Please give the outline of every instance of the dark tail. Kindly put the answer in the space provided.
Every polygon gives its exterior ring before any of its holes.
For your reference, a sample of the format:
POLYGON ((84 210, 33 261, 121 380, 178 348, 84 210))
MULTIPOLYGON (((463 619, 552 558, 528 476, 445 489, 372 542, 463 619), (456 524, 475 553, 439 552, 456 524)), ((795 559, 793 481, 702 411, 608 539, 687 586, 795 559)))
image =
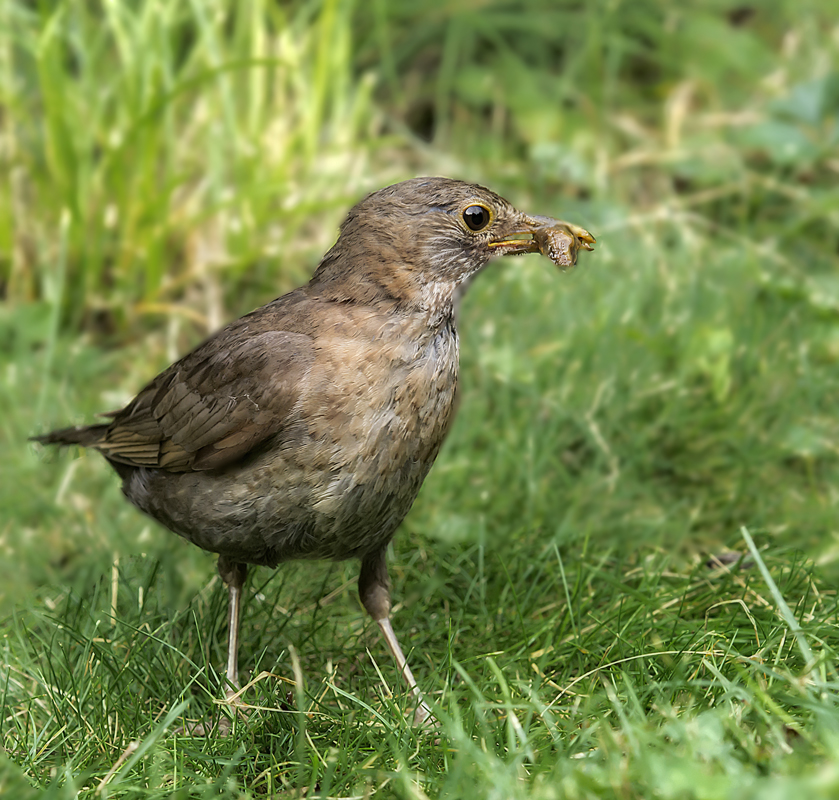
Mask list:
POLYGON ((30 437, 30 441, 35 441, 48 445, 58 445, 62 446, 76 444, 87 447, 94 446, 103 440, 105 434, 110 424, 97 424, 97 425, 73 427, 57 430, 38 436, 30 437))

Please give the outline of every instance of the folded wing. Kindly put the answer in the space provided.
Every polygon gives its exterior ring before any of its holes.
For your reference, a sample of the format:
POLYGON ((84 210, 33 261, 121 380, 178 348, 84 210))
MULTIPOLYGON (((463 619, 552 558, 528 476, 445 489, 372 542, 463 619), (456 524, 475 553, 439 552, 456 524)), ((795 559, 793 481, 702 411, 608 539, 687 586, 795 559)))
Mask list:
POLYGON ((132 466, 156 468, 177 472, 216 469, 237 461, 266 439, 282 430, 305 388, 305 380, 313 359, 312 339, 304 334, 281 331, 266 331, 243 338, 230 337, 228 342, 214 341, 212 347, 202 346, 171 366, 146 386, 128 406, 115 414, 101 439, 92 445, 112 461, 132 466))

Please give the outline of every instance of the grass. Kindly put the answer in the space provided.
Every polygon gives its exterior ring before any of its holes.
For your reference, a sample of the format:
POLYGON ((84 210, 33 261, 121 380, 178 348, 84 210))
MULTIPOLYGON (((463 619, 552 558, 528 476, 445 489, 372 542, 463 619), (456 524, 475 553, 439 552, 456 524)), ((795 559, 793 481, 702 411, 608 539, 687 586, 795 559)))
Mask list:
POLYGON ((11 0, 0 7, 0 293, 0 431, 5 455, 0 463, 0 795, 14 797, 351 797, 716 798, 835 797, 839 788, 837 674, 839 291, 837 32, 830 3, 696 4, 675 11, 671 4, 475 4, 310 2, 31 4, 11 0), (395 671, 355 595, 356 564, 294 564, 254 573, 245 600, 241 660, 253 714, 227 738, 188 739, 175 733, 182 720, 218 716, 227 601, 210 557, 156 527, 124 503, 116 479, 96 455, 42 453, 26 436, 119 406, 161 368, 217 326, 302 282, 333 239, 343 212, 367 190, 422 172, 485 182, 525 209, 572 219, 596 233, 599 248, 564 276, 536 256, 494 264, 472 286, 461 311, 462 401, 456 426, 393 546, 394 624, 443 726, 438 737, 411 729, 395 671))

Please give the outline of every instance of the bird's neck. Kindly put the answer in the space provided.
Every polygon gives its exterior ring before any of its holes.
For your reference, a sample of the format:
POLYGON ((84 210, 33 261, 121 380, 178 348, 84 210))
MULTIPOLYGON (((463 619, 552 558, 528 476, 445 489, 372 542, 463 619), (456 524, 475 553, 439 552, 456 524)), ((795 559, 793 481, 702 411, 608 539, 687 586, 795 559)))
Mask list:
POLYGON ((391 307, 395 311, 406 312, 424 317, 429 328, 437 328, 453 317, 455 283, 447 280, 429 280, 427 273, 393 252, 365 253, 363 257, 348 259, 345 253, 337 255, 330 251, 324 258, 309 285, 309 290, 326 299, 336 302, 349 302, 369 306, 391 307))

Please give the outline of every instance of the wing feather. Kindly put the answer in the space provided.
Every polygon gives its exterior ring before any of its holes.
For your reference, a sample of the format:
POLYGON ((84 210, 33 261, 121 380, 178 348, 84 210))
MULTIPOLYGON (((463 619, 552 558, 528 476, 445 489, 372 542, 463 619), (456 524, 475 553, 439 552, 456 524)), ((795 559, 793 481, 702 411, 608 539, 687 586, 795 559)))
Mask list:
POLYGON ((313 338, 305 334, 276 330, 249 333, 240 329, 222 331, 222 339, 215 337, 167 369, 145 387, 125 409, 116 413, 105 435, 95 446, 113 461, 134 466, 154 467, 175 472, 214 469, 228 465, 243 457, 260 443, 282 429, 296 404, 314 356, 313 338))

